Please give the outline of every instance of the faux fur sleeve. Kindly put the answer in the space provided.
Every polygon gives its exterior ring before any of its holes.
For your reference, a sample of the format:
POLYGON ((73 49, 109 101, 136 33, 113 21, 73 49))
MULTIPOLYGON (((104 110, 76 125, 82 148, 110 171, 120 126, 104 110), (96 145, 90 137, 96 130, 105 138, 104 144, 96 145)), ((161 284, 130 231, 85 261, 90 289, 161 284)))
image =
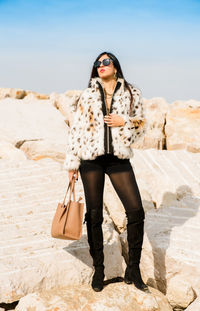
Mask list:
POLYGON ((131 116, 127 115, 123 116, 125 122, 124 126, 120 130, 122 133, 121 137, 124 143, 127 147, 134 143, 135 142, 145 134, 147 122, 145 116, 144 106, 142 98, 141 92, 139 89, 135 90, 137 89, 131 87, 131 92, 132 90, 134 100, 133 105, 132 114, 131 116))
POLYGON ((77 110, 73 113, 75 113, 73 120, 72 126, 70 127, 67 139, 66 154, 65 156, 64 167, 67 170, 78 170, 80 165, 80 159, 78 155, 78 151, 81 147, 81 139, 82 129, 84 122, 83 117, 84 119, 84 111, 82 102, 83 100, 83 95, 81 95, 77 105, 77 110))

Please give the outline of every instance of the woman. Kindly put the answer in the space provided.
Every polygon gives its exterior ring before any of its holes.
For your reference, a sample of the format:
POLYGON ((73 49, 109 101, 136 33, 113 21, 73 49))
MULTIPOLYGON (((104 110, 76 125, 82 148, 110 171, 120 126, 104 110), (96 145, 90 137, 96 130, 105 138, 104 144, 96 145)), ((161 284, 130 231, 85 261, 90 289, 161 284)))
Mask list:
POLYGON ((92 71, 88 87, 82 93, 77 105, 77 108, 68 138, 68 142, 64 166, 68 171, 70 181, 74 178, 78 181, 78 169, 83 183, 86 205, 86 211, 85 218, 87 226, 87 233, 90 253, 93 260, 94 272, 92 282, 92 287, 95 291, 99 291, 103 290, 104 270, 103 236, 102 230, 103 214, 103 197, 105 173, 109 176, 112 184, 124 206, 127 219, 127 236, 129 251, 129 261, 125 272, 124 281, 128 284, 134 283, 137 288, 142 290, 148 292, 148 287, 142 280, 139 266, 143 240, 145 215, 139 191, 133 170, 129 160, 133 155, 131 144, 141 137, 145 130, 146 126, 146 121, 144 118, 144 110, 140 91, 125 80, 118 59, 111 53, 107 52, 103 52, 96 59, 93 65, 92 71))

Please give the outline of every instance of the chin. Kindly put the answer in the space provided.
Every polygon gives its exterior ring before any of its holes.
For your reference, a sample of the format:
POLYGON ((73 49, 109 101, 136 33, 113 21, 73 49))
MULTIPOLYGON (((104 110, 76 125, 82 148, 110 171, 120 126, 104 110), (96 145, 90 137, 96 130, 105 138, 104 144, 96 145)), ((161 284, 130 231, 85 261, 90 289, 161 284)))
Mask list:
POLYGON ((100 74, 99 77, 105 79, 109 78, 110 76, 111 75, 104 74, 100 74))

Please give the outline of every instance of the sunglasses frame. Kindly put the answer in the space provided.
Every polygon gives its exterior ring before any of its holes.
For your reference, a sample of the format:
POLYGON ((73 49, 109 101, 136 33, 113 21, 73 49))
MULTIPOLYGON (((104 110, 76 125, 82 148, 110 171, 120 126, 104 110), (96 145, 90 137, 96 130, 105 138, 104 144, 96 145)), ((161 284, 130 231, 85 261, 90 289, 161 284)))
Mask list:
POLYGON ((111 65, 110 64, 112 60, 113 59, 107 58, 106 58, 101 61, 98 60, 94 62, 94 66, 95 68, 99 68, 101 64, 101 63, 105 66, 111 65), (109 62, 105 64, 103 63, 106 61, 108 61, 109 59, 109 62))

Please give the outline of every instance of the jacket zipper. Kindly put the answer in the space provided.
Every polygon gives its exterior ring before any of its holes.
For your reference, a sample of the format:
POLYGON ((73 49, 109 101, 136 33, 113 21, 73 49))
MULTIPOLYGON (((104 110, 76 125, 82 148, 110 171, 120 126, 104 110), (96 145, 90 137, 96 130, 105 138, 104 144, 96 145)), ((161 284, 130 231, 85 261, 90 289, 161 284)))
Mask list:
MULTIPOLYGON (((108 124, 106 128, 107 134, 107 153, 111 153, 108 151, 110 151, 109 146, 109 129, 108 124)), ((110 113, 110 109, 108 109, 107 107, 105 97, 106 99, 104 89, 103 87, 104 97, 104 102, 106 107, 107 115, 110 113)), ((117 84, 117 82, 114 90, 113 93, 110 104, 110 108, 111 108, 113 98, 114 92, 115 94, 115 90, 117 85, 117 84)))
MULTIPOLYGON (((109 129, 107 124, 107 147, 108 153, 110 153, 109 150, 110 152, 109 147, 109 129)), ((110 110, 108 111, 107 107, 106 106, 107 112, 107 116, 109 114, 110 110)))
MULTIPOLYGON (((107 152, 108 154, 110 150, 109 149, 109 131, 108 126, 106 123, 106 127, 107 141, 107 152)), ((108 116, 109 110, 107 108, 105 96, 104 88, 103 86, 104 97, 104 101, 106 108, 106 112, 108 116)))

